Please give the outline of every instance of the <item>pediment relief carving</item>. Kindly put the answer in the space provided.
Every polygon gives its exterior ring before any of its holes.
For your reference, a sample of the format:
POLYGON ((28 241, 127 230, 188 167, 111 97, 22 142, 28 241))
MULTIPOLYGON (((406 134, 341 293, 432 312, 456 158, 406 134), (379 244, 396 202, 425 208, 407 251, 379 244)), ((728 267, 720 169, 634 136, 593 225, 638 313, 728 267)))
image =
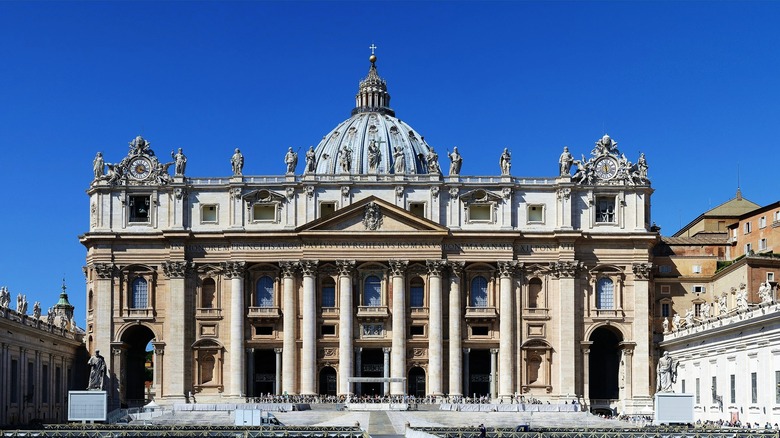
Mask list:
POLYGON ((247 193, 242 196, 242 198, 247 204, 264 203, 280 203, 286 201, 287 199, 285 195, 277 192, 266 189, 259 189, 247 193))
POLYGON ((466 204, 485 204, 502 202, 504 198, 502 196, 483 189, 476 189, 465 193, 460 196, 460 199, 466 204))

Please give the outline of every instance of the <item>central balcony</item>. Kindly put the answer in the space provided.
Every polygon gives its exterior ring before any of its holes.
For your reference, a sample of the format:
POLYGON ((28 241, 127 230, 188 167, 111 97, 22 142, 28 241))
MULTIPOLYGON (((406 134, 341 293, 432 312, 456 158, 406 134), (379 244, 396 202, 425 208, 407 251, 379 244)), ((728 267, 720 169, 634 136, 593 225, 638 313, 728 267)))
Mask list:
POLYGON ((280 307, 249 307, 247 317, 251 319, 266 320, 275 320, 281 317, 280 307))
POLYGON ((359 318, 374 319, 386 319, 389 315, 389 310, 387 306, 358 306, 357 315, 355 315, 359 318))

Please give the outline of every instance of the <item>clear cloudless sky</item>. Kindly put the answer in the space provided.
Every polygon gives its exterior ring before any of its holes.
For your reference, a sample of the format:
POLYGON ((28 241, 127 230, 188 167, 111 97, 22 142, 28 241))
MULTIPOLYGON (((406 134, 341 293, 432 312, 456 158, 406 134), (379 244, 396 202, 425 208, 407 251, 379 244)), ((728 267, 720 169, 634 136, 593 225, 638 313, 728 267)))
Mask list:
POLYGON ((739 183, 744 197, 764 206, 777 200, 780 116, 780 2, 675 1, 621 2, 384 2, 184 2, 0 2, 0 284, 47 308, 56 302, 64 275, 80 327, 85 325, 84 249, 77 237, 88 230, 89 208, 85 192, 92 179, 92 158, 101 150, 107 162, 121 161, 132 138, 141 133, 160 157, 181 146, 188 157, 187 176, 228 176, 232 149, 240 146, 246 158, 245 175, 283 174, 286 147, 308 148, 350 115, 358 85, 368 70, 369 45, 376 43, 379 73, 387 82, 397 116, 415 128, 439 152, 446 169, 445 150, 457 145, 464 158, 463 175, 496 175, 502 147, 512 149, 514 176, 554 176, 564 144, 577 156, 589 154, 596 140, 607 132, 632 162, 644 151, 655 192, 652 199, 653 219, 668 236, 706 210, 734 197, 739 183))

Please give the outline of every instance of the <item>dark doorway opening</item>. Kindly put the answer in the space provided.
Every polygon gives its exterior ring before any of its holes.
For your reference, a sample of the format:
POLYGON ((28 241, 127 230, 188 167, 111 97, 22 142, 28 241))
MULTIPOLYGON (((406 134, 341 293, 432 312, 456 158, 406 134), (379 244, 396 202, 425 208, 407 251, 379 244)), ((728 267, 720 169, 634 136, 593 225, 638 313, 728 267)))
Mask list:
POLYGON ((426 393, 426 380, 425 371, 420 367, 414 367, 409 371, 408 378, 408 389, 407 394, 416 397, 421 398, 425 397, 426 393))
POLYGON ((254 364, 254 376, 252 384, 253 396, 262 396, 268 394, 276 394, 276 352, 272 349, 256 349, 253 356, 254 364))
POLYGON ((136 325, 127 329, 122 336, 122 342, 128 347, 125 351, 122 376, 125 382, 120 382, 119 388, 124 388, 124 394, 120 394, 120 398, 125 406, 132 407, 142 406, 148 402, 154 373, 154 363, 153 350, 150 343, 155 336, 150 329, 142 325, 136 325))
MULTIPOLYGON (((384 373, 384 355, 382 349, 378 348, 374 349, 367 348, 363 348, 361 354, 361 377, 383 377, 384 373)), ((375 383, 361 383, 359 395, 374 396, 380 396, 384 394, 382 383, 377 382, 375 383)))
POLYGON ((468 384, 468 396, 473 396, 477 397, 484 396, 489 396, 490 388, 490 349, 474 349, 472 348, 469 355, 468 384))
POLYGON ((602 327, 595 330, 589 339, 593 343, 590 347, 589 362, 589 399, 619 399, 619 388, 618 383, 621 353, 619 344, 623 340, 620 335, 611 329, 602 327))
POLYGON ((319 394, 333 396, 337 395, 337 375, 336 371, 333 367, 327 366, 321 369, 319 379, 319 394))

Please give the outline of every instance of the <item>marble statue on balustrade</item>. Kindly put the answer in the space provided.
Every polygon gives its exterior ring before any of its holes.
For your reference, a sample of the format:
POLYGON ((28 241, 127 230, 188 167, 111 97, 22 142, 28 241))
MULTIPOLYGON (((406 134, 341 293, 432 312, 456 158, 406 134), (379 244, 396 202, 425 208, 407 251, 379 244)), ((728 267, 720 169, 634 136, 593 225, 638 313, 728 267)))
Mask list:
POLYGON ((49 307, 47 312, 46 323, 49 325, 53 325, 54 321, 54 312, 52 307, 49 307))
POLYGON ((736 306, 738 311, 744 311, 748 310, 747 290, 745 288, 741 288, 737 293, 736 302, 736 306))
POLYGON ((758 294, 762 304, 767 304, 773 302, 772 287, 768 280, 766 282, 762 283, 758 290, 758 294))
POLYGON ((674 317, 673 318, 673 329, 676 331, 681 329, 682 327, 682 320, 679 313, 675 313, 674 317))
POLYGON ((398 145, 399 146, 395 146, 395 149, 393 153, 394 163, 393 169, 395 174, 402 174, 406 173, 405 154, 402 146, 398 145))
POLYGON ((426 157, 426 161, 429 174, 439 174, 441 173, 439 164, 438 159, 438 155, 432 147, 428 145, 429 152, 426 157))
POLYGON ((663 353, 662 357, 659 360, 657 366, 657 387, 655 391, 665 393, 674 393, 673 386, 677 379, 677 369, 679 362, 671 357, 668 351, 663 353))
POLYGON ((511 154, 508 150, 508 148, 505 148, 500 156, 499 162, 501 173, 501 175, 510 175, 511 165, 511 154))
POLYGON ((233 174, 233 176, 241 176, 244 164, 244 158, 242 154, 238 148, 236 148, 231 158, 231 163, 233 174))
POLYGON ((0 308, 8 308, 10 304, 10 294, 7 289, 7 287, 0 287, 0 308))
POLYGON ((178 147, 178 152, 174 153, 172 150, 171 156, 174 160, 175 166, 175 176, 184 176, 187 161, 187 157, 183 153, 183 149, 178 147))
POLYGON ((104 380, 106 373, 106 364, 104 358, 100 355, 100 351, 96 350, 94 355, 89 359, 88 364, 90 367, 90 372, 87 390, 102 390, 104 385, 104 380))
POLYGON ((27 302, 26 296, 21 294, 17 294, 17 302, 16 311, 21 315, 25 315, 27 312, 28 303, 27 302))
POLYGON ((718 298, 718 310, 720 315, 724 315, 728 313, 727 298, 726 293, 722 294, 718 298))
POLYGON ((709 319, 711 316, 711 311, 712 305, 708 302, 704 302, 701 306, 701 314, 700 314, 702 319, 709 319))
POLYGON ((669 331, 669 324, 670 326, 669 318, 667 317, 665 318, 664 318, 662 323, 663 329, 663 333, 668 333, 669 331))
POLYGON ((369 172, 374 173, 377 171, 381 156, 379 148, 375 139, 370 139, 367 149, 367 153, 369 172))
POLYGON ((304 173, 309 174, 314 173, 316 169, 316 154, 313 146, 310 146, 309 150, 305 153, 305 166, 304 173))
POLYGON ((448 156, 450 160, 450 166, 449 175, 452 176, 459 175, 460 173, 462 162, 462 157, 459 153, 457 147, 453 147, 453 152, 449 153, 448 151, 448 156))
POLYGON ((685 319, 685 324, 688 329, 694 325, 694 319, 695 315, 694 310, 689 308, 686 312, 685 319))
POLYGON ((289 147, 287 153, 285 154, 284 161, 286 165, 286 174, 293 174, 297 166, 298 160, 298 153, 294 151, 292 147, 289 147))
POLYGON ((648 169, 648 165, 644 153, 640 153, 639 159, 636 164, 637 173, 639 177, 643 180, 647 180, 648 169))
POLYGON ((348 145, 344 145, 341 150, 339 155, 339 161, 343 173, 348 173, 351 171, 352 159, 352 155, 353 151, 348 145))
POLYGON ((568 147, 565 146, 561 155, 559 159, 559 171, 560 176, 570 176, 570 172, 572 164, 574 163, 574 159, 569 151, 568 147))
POLYGON ((41 315, 41 309, 39 300, 34 302, 33 311, 33 317, 36 319, 40 319, 41 315))
POLYGON ((96 181, 101 179, 104 175, 105 163, 101 152, 97 152, 96 156, 93 161, 94 178, 96 181))

